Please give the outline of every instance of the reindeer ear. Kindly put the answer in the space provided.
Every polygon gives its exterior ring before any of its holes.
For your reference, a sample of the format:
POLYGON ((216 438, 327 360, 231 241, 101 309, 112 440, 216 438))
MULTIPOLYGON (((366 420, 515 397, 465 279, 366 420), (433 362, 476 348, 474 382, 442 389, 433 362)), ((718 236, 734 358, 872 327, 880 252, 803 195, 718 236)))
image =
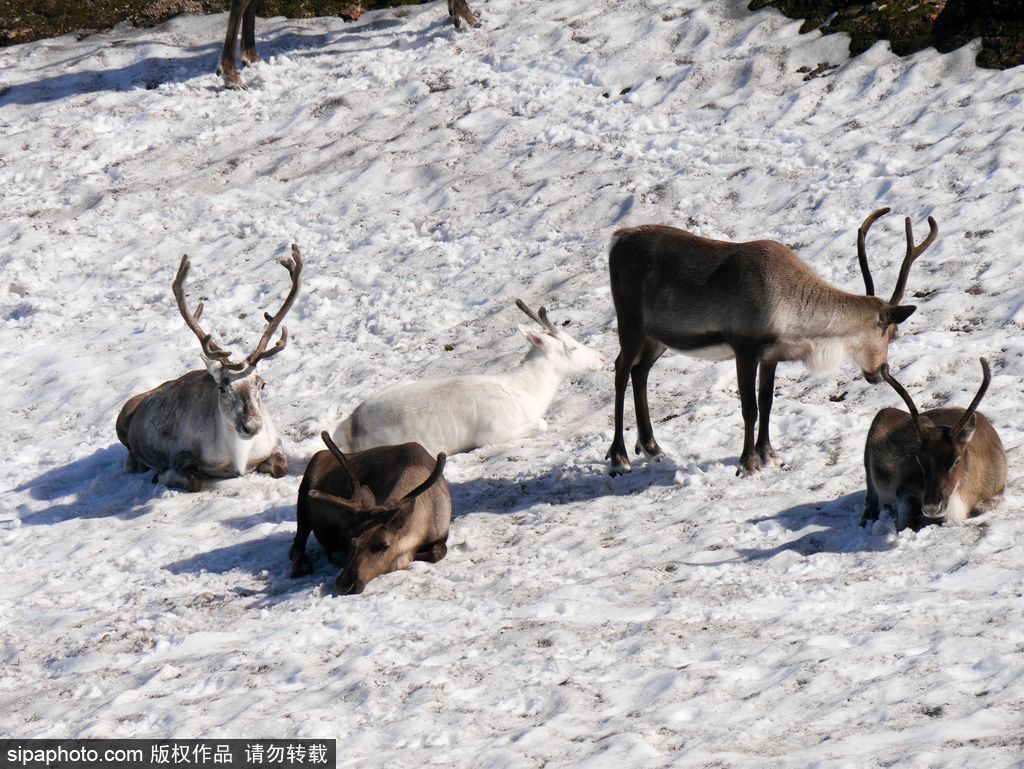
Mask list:
POLYGON ((917 308, 913 305, 899 305, 883 309, 882 318, 885 326, 893 323, 898 324, 903 322, 912 315, 917 308))
POLYGON ((374 494, 371 489, 364 485, 359 486, 359 506, 363 509, 373 509, 376 505, 376 499, 374 494))
POLYGON ((971 439, 977 427, 977 414, 973 412, 964 426, 955 437, 957 444, 961 445, 966 445, 971 439))
POLYGON ((919 414, 918 421, 919 429, 923 432, 929 431, 935 428, 935 424, 932 420, 925 416, 919 414))
POLYGON ((219 384, 220 380, 220 375, 223 370, 223 368, 217 360, 210 358, 205 355, 200 355, 208 372, 219 384))
POLYGON ((521 334, 533 345, 543 349, 547 342, 548 338, 546 334, 520 324, 518 324, 518 328, 521 334))

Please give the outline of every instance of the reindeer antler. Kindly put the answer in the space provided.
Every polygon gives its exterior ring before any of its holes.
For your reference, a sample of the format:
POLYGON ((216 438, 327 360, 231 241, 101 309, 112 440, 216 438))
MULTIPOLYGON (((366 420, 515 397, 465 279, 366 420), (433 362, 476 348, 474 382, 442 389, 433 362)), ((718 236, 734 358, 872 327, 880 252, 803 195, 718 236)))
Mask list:
POLYGON ((902 299, 911 265, 936 239, 938 232, 938 227, 934 218, 930 215, 927 220, 930 228, 929 234, 921 244, 915 246, 911 219, 907 216, 905 223, 907 246, 907 253, 902 263, 897 283, 889 303, 891 305, 897 305, 902 299))
POLYGON ((557 336, 557 330, 547 316, 546 308, 541 307, 539 311, 539 315, 532 310, 520 299, 515 299, 516 306, 535 322, 543 326, 553 335, 557 336))
POLYGON ((881 375, 901 397, 907 405, 909 411, 916 429, 920 435, 922 432, 919 413, 911 397, 904 387, 892 376, 889 370, 888 364, 884 364, 881 369, 881 375))
POLYGON ((866 218, 858 230, 857 244, 858 252, 858 258, 865 284, 867 296, 874 296, 874 286, 867 261, 866 250, 866 234, 875 221, 882 216, 887 214, 892 210, 888 207, 884 207, 873 212, 866 218))
POLYGON ((440 452, 437 457, 435 467, 428 478, 421 484, 403 497, 403 501, 414 499, 426 491, 435 484, 442 474, 446 463, 446 453, 440 452))
POLYGON ((186 304, 184 289, 184 283, 191 267, 187 254, 182 257, 175 279, 172 283, 172 290, 178 308, 187 325, 199 339, 205 356, 220 363, 224 367, 235 370, 239 370, 245 366, 244 362, 232 362, 228 360, 231 355, 230 351, 225 350, 212 340, 211 334, 204 331, 198 323, 204 308, 202 301, 198 304, 194 313, 190 313, 186 304))
POLYGON ((952 431, 954 437, 958 435, 973 415, 985 394, 991 381, 991 375, 989 365, 987 359, 981 358, 980 360, 983 372, 983 381, 976 395, 967 409, 952 431))
POLYGON ((270 340, 291 308, 298 294, 303 260, 298 246, 294 243, 291 248, 291 258, 280 260, 280 264, 287 269, 291 277, 292 285, 284 303, 276 314, 272 316, 268 313, 263 313, 268 325, 254 351, 246 360, 248 366, 253 367, 260 361, 278 353, 285 348, 287 341, 287 327, 281 327, 281 335, 278 341, 270 350, 266 349, 270 340))
POLYGON ((349 502, 354 502, 358 504, 361 498, 360 491, 360 484, 357 476, 348 460, 331 438, 327 431, 322 431, 321 437, 328 449, 347 476, 352 487, 352 498, 349 502))

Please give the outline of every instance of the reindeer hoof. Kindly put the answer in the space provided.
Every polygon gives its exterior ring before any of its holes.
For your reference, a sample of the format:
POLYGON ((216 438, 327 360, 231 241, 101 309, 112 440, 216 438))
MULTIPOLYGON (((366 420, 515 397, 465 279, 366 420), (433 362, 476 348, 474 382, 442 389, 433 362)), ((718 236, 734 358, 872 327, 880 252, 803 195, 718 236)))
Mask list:
POLYGON ((760 474, 762 467, 758 458, 755 454, 745 457, 741 457, 739 465, 736 472, 736 476, 755 476, 760 474))
POLYGON ((634 449, 636 455, 644 454, 645 459, 660 462, 665 454, 656 441, 651 440, 648 446, 643 444, 637 439, 634 449))
POLYGON ((757 449, 757 454, 761 467, 780 467, 785 464, 782 460, 770 446, 765 447, 761 447, 757 449))
POLYGON ((311 560, 307 554, 303 552, 298 559, 294 559, 290 575, 293 579, 312 574, 314 570, 311 560))

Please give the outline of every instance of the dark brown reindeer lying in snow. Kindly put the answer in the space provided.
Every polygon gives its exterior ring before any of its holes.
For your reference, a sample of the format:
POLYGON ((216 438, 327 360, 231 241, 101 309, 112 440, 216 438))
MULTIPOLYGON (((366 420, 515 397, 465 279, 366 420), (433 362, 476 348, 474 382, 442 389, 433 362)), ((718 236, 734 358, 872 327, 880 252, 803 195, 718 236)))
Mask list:
POLYGON ((257 363, 285 349, 288 330, 282 326, 279 341, 268 351, 267 346, 297 297, 303 260, 297 246, 293 245, 291 259, 280 261, 291 276, 291 291, 275 316, 265 315, 267 326, 254 352, 240 362, 230 361, 231 353, 218 346, 198 324, 204 307, 201 302, 192 314, 186 306, 184 283, 191 264, 184 255, 172 286, 177 305, 187 325, 200 340, 206 369, 193 371, 134 397, 125 403, 116 421, 117 436, 128 449, 128 469, 135 472, 150 468, 158 471, 157 481, 195 491, 202 489, 205 478, 239 476, 255 470, 278 478, 287 474, 288 467, 277 432, 261 399, 265 384, 256 371, 257 363))
POLYGON ((737 472, 757 473, 764 466, 781 464, 770 443, 769 421, 777 363, 798 360, 812 368, 829 368, 850 356, 870 383, 878 383, 896 327, 917 308, 900 304, 912 262, 932 244, 938 232, 935 220, 929 216, 930 234, 916 247, 910 221, 906 220, 907 250, 895 289, 889 301, 876 297, 865 253, 865 234, 875 220, 891 209, 885 208, 870 214, 858 231, 858 253, 867 296, 850 294, 827 283, 784 244, 767 240, 739 243, 710 240, 673 227, 654 225, 617 230, 609 252, 611 288, 617 316, 620 351, 615 364, 615 436, 608 453, 612 476, 631 470, 623 435, 625 389, 631 377, 639 433, 635 450, 655 459, 663 453, 654 437, 647 403, 647 380, 651 367, 669 347, 693 356, 716 360, 735 358, 744 427, 744 444, 737 472), (759 433, 754 441, 755 422, 759 433))
POLYGON ((444 558, 451 517, 450 493, 443 474, 446 457, 442 451, 434 460, 418 442, 379 447, 344 455, 325 431, 320 435, 329 449, 316 452, 307 467, 298 492, 297 509, 297 532, 289 553, 293 578, 312 573, 312 564, 305 550, 309 534, 313 533, 332 563, 343 568, 334 584, 338 595, 361 593, 369 581, 382 574, 407 568, 414 559, 435 563, 444 558))
POLYGON ((883 368, 882 375, 906 403, 910 413, 891 408, 880 409, 870 426, 866 442, 864 459, 867 483, 862 524, 876 520, 882 505, 895 510, 898 530, 909 526, 915 529, 928 522, 959 522, 992 509, 999 504, 1006 483, 1007 467, 1005 452, 998 435, 988 419, 976 410, 990 383, 991 377, 988 362, 982 358, 983 382, 968 409, 952 407, 933 409, 920 414, 908 392, 883 368))
MULTIPOLYGON (((262 60, 256 51, 255 40, 255 20, 260 0, 231 0, 229 16, 224 45, 216 73, 222 77, 226 86, 230 88, 245 88, 239 75, 236 59, 236 44, 241 26, 241 47, 243 64, 251 64, 262 60)), ((471 27, 479 25, 479 20, 470 8, 466 0, 448 0, 448 9, 454 25, 459 30, 465 25, 471 27)))

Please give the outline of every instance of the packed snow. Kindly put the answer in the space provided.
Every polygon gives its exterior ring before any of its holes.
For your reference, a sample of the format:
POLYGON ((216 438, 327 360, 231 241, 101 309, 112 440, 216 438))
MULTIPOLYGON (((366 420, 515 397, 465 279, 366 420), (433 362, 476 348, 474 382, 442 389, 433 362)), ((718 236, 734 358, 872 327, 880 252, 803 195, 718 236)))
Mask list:
POLYGON ((1024 526, 1019 488, 1023 373, 1024 69, 978 70, 973 49, 896 58, 884 42, 849 60, 844 36, 798 35, 800 21, 745 9, 746 0, 475 0, 483 26, 461 34, 450 27, 443 3, 366 13, 356 24, 327 19, 257 21, 261 63, 241 71, 249 90, 226 91, 214 72, 227 16, 182 16, 158 28, 56 38, 0 50, 0 337, 3 341, 0 447, 0 735, 11 737, 337 737, 340 767, 1011 767, 1024 765, 1024 526), (908 299, 919 306, 889 350, 892 368, 922 408, 968 404, 980 381, 979 356, 992 361, 993 383, 982 405, 1009 451, 1010 482, 1000 507, 964 524, 896 532, 890 518, 861 529, 863 437, 878 408, 903 405, 887 385, 869 386, 852 363, 826 374, 780 365, 773 419, 774 444, 787 465, 754 477, 735 477, 743 434, 733 365, 667 354, 651 372, 651 416, 667 458, 611 480, 603 457, 612 439, 612 366, 563 384, 547 415, 547 433, 449 459, 454 517, 446 559, 377 578, 360 597, 334 597, 335 568, 313 547, 316 574, 292 581, 287 557, 300 475, 321 439, 365 397, 396 381, 513 368, 526 352, 514 298, 542 306, 575 337, 613 359, 618 350, 605 259, 614 228, 658 221, 721 239, 772 238, 793 246, 829 282, 862 292, 854 232, 867 213, 886 204, 895 211, 874 225, 867 245, 879 295, 889 296, 905 249, 902 216, 911 216, 920 240, 934 215, 941 235, 910 272, 908 299), (114 417, 129 396, 200 366, 199 345, 176 311, 169 287, 183 252, 193 260, 189 297, 206 300, 204 320, 228 349, 250 350, 288 286, 277 260, 299 243, 307 264, 285 351, 260 365, 291 468, 285 479, 247 475, 190 495, 126 472, 114 417))

